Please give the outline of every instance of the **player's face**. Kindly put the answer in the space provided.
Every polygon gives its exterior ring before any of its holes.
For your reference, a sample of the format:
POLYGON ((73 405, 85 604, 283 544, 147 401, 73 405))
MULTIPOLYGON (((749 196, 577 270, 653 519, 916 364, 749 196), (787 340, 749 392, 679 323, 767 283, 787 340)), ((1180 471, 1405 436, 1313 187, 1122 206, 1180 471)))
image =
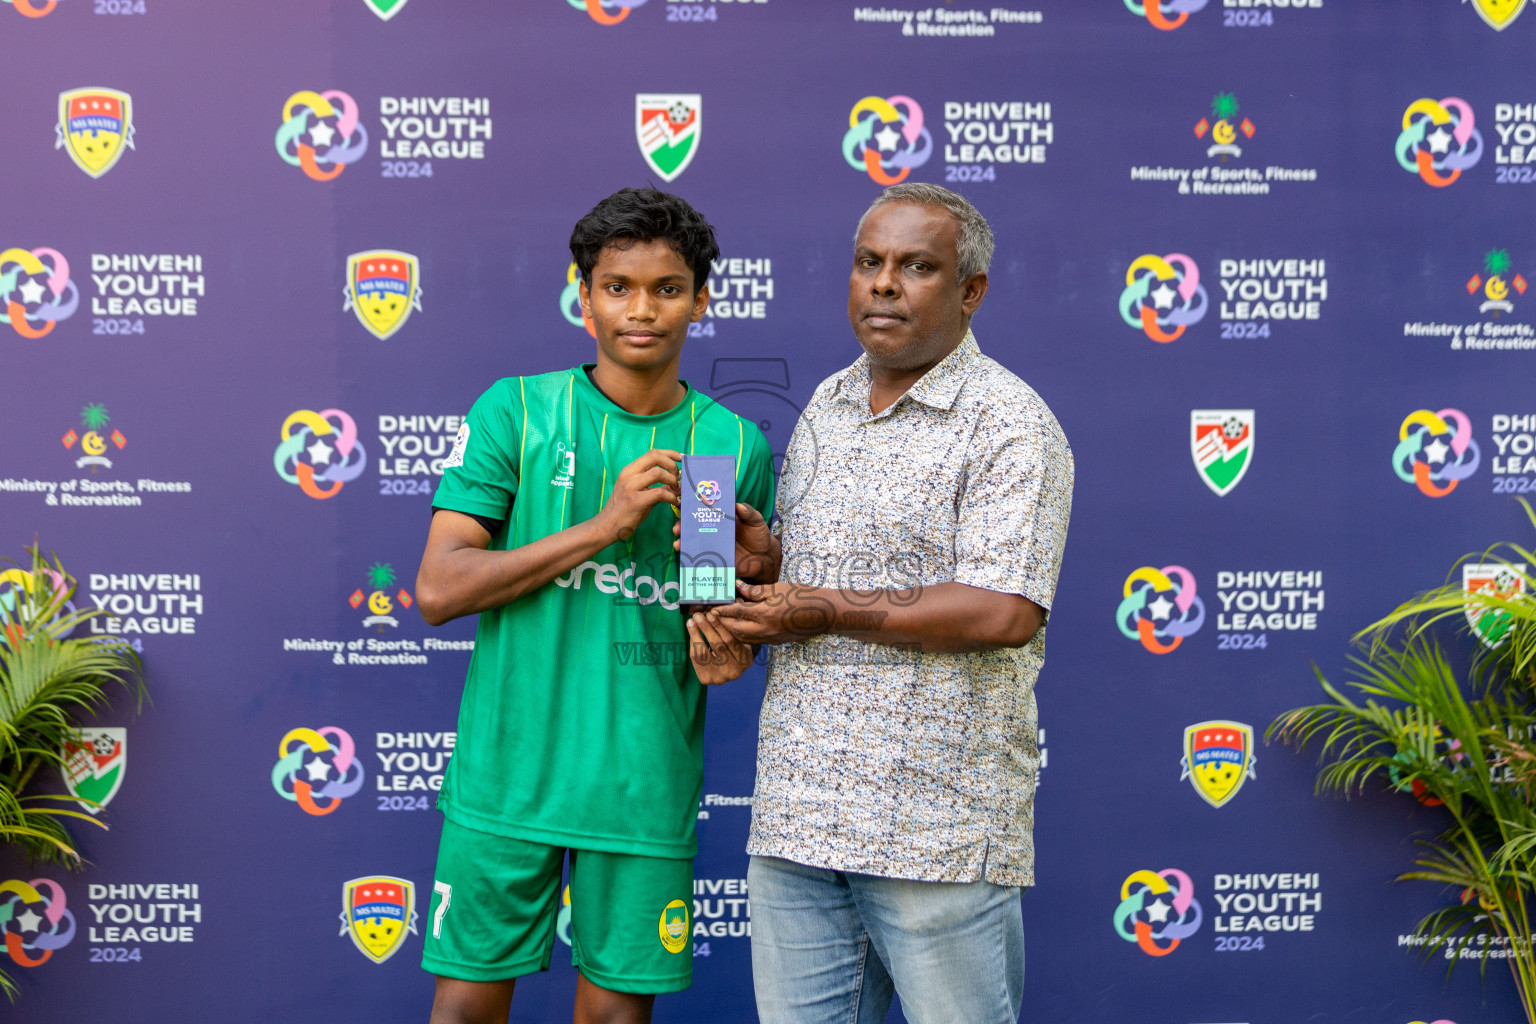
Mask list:
POLYGON ((611 247, 603 248, 593 269, 590 289, 584 281, 578 290, 583 311, 594 322, 599 356, 625 368, 640 371, 655 370, 678 362, 689 324, 703 317, 708 301, 707 286, 694 295, 692 270, 667 242, 656 240, 635 243, 625 248, 611 247))
POLYGON ((963 338, 968 317, 979 305, 986 290, 986 274, 977 274, 963 283, 956 280, 960 224, 944 207, 895 202, 877 208, 866 218, 856 237, 853 266, 849 281, 848 319, 862 347, 876 365, 895 370, 908 370, 933 365, 963 338))

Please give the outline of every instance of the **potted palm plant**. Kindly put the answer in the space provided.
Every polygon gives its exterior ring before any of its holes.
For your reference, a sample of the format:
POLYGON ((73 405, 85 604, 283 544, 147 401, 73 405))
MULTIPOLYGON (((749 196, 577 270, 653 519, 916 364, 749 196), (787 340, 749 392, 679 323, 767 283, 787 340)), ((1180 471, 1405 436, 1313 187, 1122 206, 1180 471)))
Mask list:
MULTIPOLYGON (((21 851, 29 861, 80 867, 82 859, 64 822, 72 819, 105 828, 104 822, 66 806, 84 798, 29 792, 42 768, 63 768, 65 743, 76 735, 82 717, 105 707, 110 690, 119 685, 135 691, 141 701, 144 693, 139 658, 127 641, 111 636, 74 637, 70 634, 100 610, 76 611, 70 601, 76 584, 56 558, 50 565, 35 544, 30 549, 30 566, 0 570, 0 844, 21 851)), ((0 971, 0 989, 14 1000, 15 984, 0 971)))
MULTIPOLYGON (((1447 584, 1416 596, 1356 635, 1361 647, 1345 689, 1317 674, 1328 701, 1282 713, 1265 735, 1300 747, 1321 744, 1317 791, 1348 795, 1384 788, 1404 793, 1445 812, 1440 834, 1419 839, 1420 855, 1399 878, 1447 885, 1449 902, 1420 920, 1414 936, 1427 956, 1477 960, 1486 974, 1489 959, 1507 960, 1528 1022, 1536 1024, 1536 950, 1533 946, 1532 900, 1536 897, 1536 581, 1530 573, 1536 554, 1516 544, 1504 543, 1459 561, 1447 584), (1455 623, 1461 636, 1449 640, 1443 627, 1455 623)), ((1521 500, 1534 528, 1536 514, 1521 500)))

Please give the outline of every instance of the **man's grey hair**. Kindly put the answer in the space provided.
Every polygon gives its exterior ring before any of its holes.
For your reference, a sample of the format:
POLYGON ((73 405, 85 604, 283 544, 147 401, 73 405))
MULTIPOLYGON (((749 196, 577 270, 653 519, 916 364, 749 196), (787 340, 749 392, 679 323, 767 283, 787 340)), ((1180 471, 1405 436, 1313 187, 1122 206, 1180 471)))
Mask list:
POLYGON ((994 236, 988 222, 970 202, 957 193, 934 184, 913 182, 895 185, 886 189, 876 197, 860 219, 856 232, 860 229, 871 212, 884 205, 897 202, 921 205, 941 206, 953 215, 961 226, 958 247, 957 281, 963 282, 976 274, 987 272, 994 250, 994 236))

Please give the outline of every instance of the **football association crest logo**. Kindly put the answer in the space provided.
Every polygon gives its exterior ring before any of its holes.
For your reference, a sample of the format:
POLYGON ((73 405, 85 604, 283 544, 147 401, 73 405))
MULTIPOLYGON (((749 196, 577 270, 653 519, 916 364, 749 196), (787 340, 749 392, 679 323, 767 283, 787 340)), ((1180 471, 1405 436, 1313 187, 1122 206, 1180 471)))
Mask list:
POLYGON ((8 324, 19 335, 32 339, 45 337, 57 323, 74 315, 79 303, 78 289, 70 279, 69 263, 56 249, 41 247, 30 251, 19 248, 0 250, 0 323, 8 324))
POLYGON ((348 256, 344 309, 354 311, 359 322, 380 340, 386 340, 402 328, 413 310, 421 311, 421 291, 419 279, 419 260, 411 254, 392 250, 369 250, 348 256))
POLYGON ((1501 31, 1508 26, 1518 17, 1525 7, 1527 0, 1471 0, 1472 5, 1484 22, 1496 30, 1501 31))
POLYGON ((1156 957, 1168 955, 1178 948, 1180 941, 1195 934, 1203 920, 1202 907, 1193 894, 1193 883, 1186 873, 1177 869, 1165 869, 1158 872, 1139 870, 1129 875, 1122 884, 1121 900, 1112 917, 1116 932, 1124 941, 1136 943, 1145 954, 1156 957))
POLYGON ((368 141, 366 127, 360 122, 358 106, 350 95, 337 89, 319 93, 302 89, 288 98, 283 107, 283 121, 275 136, 276 150, 286 163, 300 168, 314 181, 334 180, 348 165, 357 161, 366 152, 368 141))
POLYGON ((1508 601, 1526 594, 1526 563, 1473 563, 1463 565, 1463 591, 1466 596, 1465 615, 1472 632, 1488 647, 1499 647, 1506 637, 1512 621, 1510 614, 1507 610, 1491 607, 1477 600, 1479 596, 1508 601))
POLYGON ((636 134, 642 156, 649 167, 666 182, 671 182, 687 168, 698 151, 701 123, 701 94, 636 94, 636 134))
POLYGON ((126 149, 135 148, 131 98, 128 93, 108 88, 81 88, 61 93, 59 99, 59 118, 55 148, 64 148, 78 167, 93 178, 99 178, 114 167, 126 149))
POLYGON ((1203 117, 1195 126, 1193 131, 1199 139, 1204 140, 1206 133, 1210 133, 1212 144, 1207 150, 1208 157, 1214 158, 1220 156, 1224 162, 1229 157, 1240 157, 1242 151, 1236 140, 1239 131, 1247 138, 1252 138, 1257 128, 1250 119, 1245 116, 1240 123, 1235 120, 1240 107, 1232 93, 1222 92, 1212 99, 1211 110, 1214 123, 1203 117))
POLYGON ((845 161, 856 170, 865 171, 875 183, 889 186, 905 181, 913 168, 924 165, 931 156, 933 147, 931 134, 925 126, 923 110, 916 100, 903 94, 887 98, 868 96, 858 101, 851 110, 842 145, 845 161))
POLYGON ((0 882, 0 932, 4 937, 4 950, 16 964, 23 967, 37 967, 48 961, 54 952, 69 945, 76 933, 75 916, 68 910, 65 892, 59 884, 47 878, 36 878, 29 881, 13 879, 0 882))
POLYGON ((275 791, 286 800, 297 803, 308 814, 315 816, 328 815, 338 808, 345 798, 355 795, 362 787, 364 775, 361 760, 355 757, 354 741, 346 731, 332 725, 317 730, 301 727, 290 730, 280 741, 279 758, 271 771, 271 782, 275 791))
POLYGON ((1181 763, 1181 780, 1188 779, 1200 797, 1212 806, 1219 808, 1235 797, 1245 781, 1254 776, 1253 734, 1252 727, 1242 723, 1218 720, 1197 723, 1184 729, 1184 753, 1181 763))
POLYGON ((1492 249, 1484 256, 1484 272, 1488 275, 1486 279, 1480 274, 1475 274, 1467 281, 1466 288, 1469 295, 1476 296, 1479 290, 1483 291, 1485 298, 1478 311, 1496 317, 1501 313, 1513 312, 1513 304, 1510 294, 1512 288, 1516 294, 1523 295, 1529 284, 1519 272, 1508 277, 1513 266, 1506 249, 1492 249))
POLYGON ((1424 495, 1436 498, 1450 494, 1460 481, 1472 475, 1480 464, 1480 450, 1472 435, 1470 419, 1460 410, 1448 408, 1434 412, 1424 409, 1413 411, 1400 425, 1399 439, 1392 456, 1394 472, 1405 482, 1415 484, 1424 495))
POLYGON ((1435 187, 1446 187, 1458 180, 1462 171, 1476 165, 1483 154, 1483 140, 1475 125, 1475 116, 1469 104, 1460 98, 1448 97, 1437 101, 1430 98, 1420 98, 1409 105, 1402 117, 1402 129, 1396 141, 1396 158, 1404 170, 1418 174, 1424 182, 1435 187))
POLYGON ((1160 30, 1169 31, 1179 28, 1186 22, 1190 14, 1200 12, 1206 5, 1209 0, 1168 0, 1164 2, 1157 0, 1147 0, 1143 3, 1136 0, 1124 0, 1128 10, 1140 17, 1145 17, 1152 26, 1160 30))
POLYGON ((1146 254, 1135 259, 1128 269, 1119 304, 1123 320, 1129 326, 1143 330, 1147 337, 1160 343, 1172 342, 1182 336, 1186 327, 1201 321, 1208 311, 1208 296, 1200 281, 1199 269, 1192 257, 1179 253, 1164 255, 1146 254))
POLYGON ((1171 565, 1160 569, 1148 566, 1141 567, 1130 574, 1124 583, 1123 596, 1116 613, 1117 626, 1125 637, 1139 641, 1148 652, 1162 655, 1176 650, 1184 638, 1193 635, 1203 624, 1205 613, 1203 601, 1197 596, 1194 576, 1183 566, 1171 565))
MULTIPOLYGON (((75 460, 76 467, 82 469, 88 466, 95 472, 98 467, 111 468, 112 462, 107 455, 107 439, 104 435, 105 427, 110 420, 107 409, 99 403, 90 403, 81 410, 80 418, 84 435, 78 434, 72 428, 60 439, 65 448, 71 450, 78 441, 82 455, 75 460)), ((126 436, 118 429, 114 429, 109 438, 119 451, 126 446, 126 436)))
POLYGON ((666 904, 659 920, 659 935, 662 946, 670 953, 678 953, 684 950, 690 941, 690 930, 689 923, 690 913, 688 904, 679 899, 666 904))
POLYGON ((417 912, 415 908, 413 882, 392 876, 368 876, 344 882, 341 935, 349 935, 357 949, 375 963, 382 963, 398 952, 407 934, 417 934, 417 912))
POLYGON ((328 409, 317 412, 305 409, 294 412, 285 419, 280 430, 280 443, 274 453, 274 467, 282 479, 301 488, 306 495, 318 499, 326 499, 338 494, 344 485, 361 475, 366 465, 366 452, 358 437, 355 422, 348 414, 338 409, 328 409))
POLYGON ((400 12, 409 0, 364 0, 367 8, 383 21, 388 21, 400 12))
MULTIPOLYGON (((381 633, 385 626, 398 627, 399 623, 391 614, 395 605, 386 589, 396 582, 396 575, 389 563, 374 563, 366 572, 372 591, 366 594, 362 588, 358 588, 350 595, 348 602, 354 610, 366 603, 370 614, 361 621, 364 627, 377 627, 381 633)), ((413 602, 410 593, 401 586, 394 597, 404 608, 409 608, 413 602)))
POLYGON ((1202 481, 1218 496, 1224 496, 1237 486, 1249 468, 1253 448, 1255 419, 1254 410, 1192 410, 1190 414, 1190 441, 1192 458, 1202 481))
POLYGON ((617 25, 628 17, 632 8, 643 6, 648 0, 567 0, 571 7, 586 12, 596 22, 605 26, 617 25))
POLYGON ((121 787, 125 770, 127 730, 122 727, 91 727, 79 730, 73 738, 66 740, 63 750, 63 780, 70 795, 79 798, 82 808, 94 816, 109 803, 121 787))

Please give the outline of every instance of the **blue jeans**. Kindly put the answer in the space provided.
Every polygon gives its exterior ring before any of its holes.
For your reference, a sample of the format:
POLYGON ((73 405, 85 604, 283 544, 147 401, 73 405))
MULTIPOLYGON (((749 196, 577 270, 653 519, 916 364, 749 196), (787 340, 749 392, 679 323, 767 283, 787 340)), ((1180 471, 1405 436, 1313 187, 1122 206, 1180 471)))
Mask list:
POLYGON ((747 877, 752 921, 751 949, 756 1000, 761 1024, 878 1024, 884 1020, 894 992, 898 993, 909 1024, 1016 1024, 1020 1014, 1024 973, 1024 940, 1019 887, 1004 887, 984 881, 969 883, 922 882, 824 870, 776 858, 752 856, 747 877))

